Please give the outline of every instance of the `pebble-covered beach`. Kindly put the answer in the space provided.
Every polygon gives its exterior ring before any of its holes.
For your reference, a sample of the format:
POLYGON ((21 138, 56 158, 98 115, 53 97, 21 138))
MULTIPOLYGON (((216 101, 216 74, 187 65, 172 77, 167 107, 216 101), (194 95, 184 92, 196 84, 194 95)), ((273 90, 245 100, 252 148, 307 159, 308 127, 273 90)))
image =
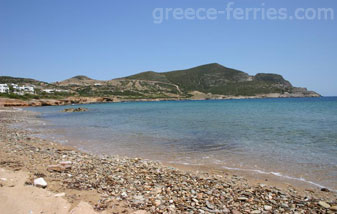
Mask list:
MULTIPOLYGON (((260 183, 255 185, 249 184, 245 178, 233 175, 224 176, 203 172, 189 172, 174 168, 165 166, 157 162, 143 159, 112 156, 99 156, 86 153, 77 150, 48 140, 33 137, 34 132, 13 125, 21 123, 25 126, 38 121, 35 113, 16 109, 2 108, 0 112, 0 168, 5 168, 14 171, 27 171, 31 177, 26 181, 26 185, 31 185, 37 188, 46 188, 65 197, 69 202, 74 203, 79 200, 87 201, 99 212, 104 211, 110 213, 230 213, 234 214, 247 213, 337 213, 337 202, 335 193, 331 192, 318 190, 319 194, 313 190, 299 192, 293 187, 281 189, 260 183)), ((2 186, 0 180, 0 192, 2 186)))

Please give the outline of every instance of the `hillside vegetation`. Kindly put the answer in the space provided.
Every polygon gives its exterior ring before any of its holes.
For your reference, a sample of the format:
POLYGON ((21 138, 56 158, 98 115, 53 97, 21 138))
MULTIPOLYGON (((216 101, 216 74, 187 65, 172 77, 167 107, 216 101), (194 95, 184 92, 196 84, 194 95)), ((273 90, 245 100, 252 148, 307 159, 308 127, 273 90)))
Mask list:
POLYGON ((280 96, 320 96, 316 93, 302 88, 293 87, 291 83, 283 78, 281 75, 268 73, 260 73, 253 76, 241 71, 225 67, 217 63, 214 63, 183 70, 178 70, 161 73, 150 71, 140 73, 126 77, 105 81, 95 80, 85 76, 76 76, 63 81, 52 83, 47 83, 31 79, 6 77, 7 76, 0 77, 0 83, 32 84, 37 87, 37 92, 34 96, 48 96, 40 91, 47 88, 66 90, 69 92, 57 95, 64 97, 70 96, 105 97, 115 97, 127 99, 149 99, 166 98, 187 99, 193 97, 196 93, 200 97, 209 98, 225 96, 255 96, 273 94, 280 94, 280 96))

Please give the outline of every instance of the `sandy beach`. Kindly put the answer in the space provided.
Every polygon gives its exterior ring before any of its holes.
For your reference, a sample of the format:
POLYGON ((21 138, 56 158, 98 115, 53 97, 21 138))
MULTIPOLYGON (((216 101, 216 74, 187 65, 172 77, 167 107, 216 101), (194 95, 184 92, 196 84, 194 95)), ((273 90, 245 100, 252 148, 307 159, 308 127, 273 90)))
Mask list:
POLYGON ((277 184, 269 181, 263 182, 266 178, 260 177, 256 179, 236 175, 232 172, 178 166, 165 166, 158 162, 136 158, 132 158, 113 156, 99 156, 79 151, 71 147, 63 145, 44 139, 33 137, 34 131, 22 129, 17 124, 23 124, 27 125, 38 122, 36 113, 12 108, 0 108, 0 115, 0 209, 2 213, 166 213, 256 213, 337 213, 336 193, 316 188, 295 187, 281 183, 277 184), (37 178, 46 182, 38 183, 37 178))

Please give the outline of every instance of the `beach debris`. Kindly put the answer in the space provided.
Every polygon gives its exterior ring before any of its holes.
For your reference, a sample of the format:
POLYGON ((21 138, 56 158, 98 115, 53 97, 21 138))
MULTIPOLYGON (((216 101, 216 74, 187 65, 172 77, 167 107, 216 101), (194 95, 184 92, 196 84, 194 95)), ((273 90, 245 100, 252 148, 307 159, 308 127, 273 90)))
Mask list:
POLYGON ((47 186, 47 182, 42 178, 36 178, 38 179, 34 179, 34 186, 41 187, 42 188, 46 188, 47 186))

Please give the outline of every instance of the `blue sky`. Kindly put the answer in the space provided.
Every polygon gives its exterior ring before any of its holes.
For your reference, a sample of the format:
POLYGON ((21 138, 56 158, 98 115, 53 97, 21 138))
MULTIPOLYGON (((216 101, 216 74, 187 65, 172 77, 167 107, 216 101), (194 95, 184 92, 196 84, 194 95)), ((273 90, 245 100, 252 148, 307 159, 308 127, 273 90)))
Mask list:
POLYGON ((50 82, 61 80, 77 75, 86 75, 92 78, 105 80, 149 70, 161 72, 186 68, 208 63, 216 62, 225 66, 242 70, 250 74, 263 73, 276 73, 280 74, 297 86, 303 86, 325 95, 337 95, 337 2, 333 0, 270 0, 266 1, 254 0, 236 0, 233 7, 246 7, 286 8, 292 11, 299 7, 308 8, 333 8, 335 19, 326 21, 318 20, 230 20, 220 17, 214 20, 176 20, 172 18, 155 25, 152 13, 155 8, 213 8, 223 11, 229 1, 207 0, 146 0, 142 1, 116 0, 0 0, 0 75, 6 75, 33 78, 50 82))

